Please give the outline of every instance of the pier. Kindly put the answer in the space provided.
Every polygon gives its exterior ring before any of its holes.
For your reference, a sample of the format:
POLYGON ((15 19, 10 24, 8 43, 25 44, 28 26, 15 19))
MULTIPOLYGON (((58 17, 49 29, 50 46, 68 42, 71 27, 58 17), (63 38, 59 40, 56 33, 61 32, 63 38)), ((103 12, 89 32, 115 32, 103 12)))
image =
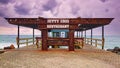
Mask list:
POLYGON ((100 45, 102 46, 102 49, 104 49, 104 44, 105 40, 104 35, 104 26, 110 24, 110 22, 114 19, 112 18, 79 18, 81 17, 75 18, 47 18, 40 17, 36 18, 4 18, 11 24, 13 24, 18 26, 18 31, 17 44, 19 49, 20 44, 24 44, 28 45, 28 43, 33 41, 33 45, 35 41, 36 40, 36 44, 37 48, 39 47, 39 43, 37 42, 41 42, 40 45, 41 43, 41 48, 43 51, 47 51, 49 46, 55 47, 56 46, 68 46, 68 50, 70 51, 74 51, 75 50, 75 46, 79 46, 81 48, 85 47, 83 46, 90 43, 90 45, 96 44, 95 45, 95 46, 100 45), (20 26, 29 27, 29 28, 33 28, 33 37, 32 41, 27 41, 32 38, 28 38, 30 39, 25 38, 21 39, 20 36, 20 26), (102 35, 101 33, 102 38, 100 39, 93 39, 93 29, 98 27, 101 27, 102 35), (42 35, 41 36, 39 39, 37 36, 35 40, 34 32, 34 29, 36 29, 40 30, 42 35), (86 32, 87 30, 91 30, 91 38, 86 38, 86 32), (19 41, 22 40, 26 40, 26 42, 21 42, 19 41), (75 32, 77 33, 76 36, 78 37, 75 37, 75 32), (83 36, 83 32, 85 32, 84 34, 84 38, 83 36), (98 43, 98 41, 101 41, 101 43, 98 43), (51 36, 48 35, 51 34, 51 36))
POLYGON ((13 24, 18 26, 18 37, 16 38, 16 42, 18 46, 18 48, 9 50, 8 49, 6 53, 0 54, 0 67, 5 68, 8 66, 11 68, 17 68, 21 67, 26 68, 24 67, 35 68, 39 67, 46 68, 71 68, 69 67, 76 68, 89 68, 87 67, 94 68, 101 68, 101 66, 104 66, 104 68, 119 68, 120 66, 120 56, 114 53, 107 51, 104 50, 104 45, 105 41, 104 34, 104 29, 105 25, 107 25, 114 19, 112 18, 6 18, 10 24, 13 24), (20 38, 20 26, 23 26, 33 28, 33 37, 31 38, 20 38), (94 28, 98 28, 96 27, 101 27, 101 38, 93 38, 93 32, 94 28), (41 37, 35 37, 34 29, 37 29, 41 31, 42 33, 41 37), (91 30, 91 34, 89 38, 87 36, 87 30, 91 30), (69 48, 61 48, 61 46, 66 46, 69 48), (21 44, 27 45, 21 48, 21 44), (102 48, 97 48, 99 46, 102 48), (61 25, 65 25, 66 26, 61 26, 61 25), (9 58, 12 57, 12 59, 9 58), (5 61, 5 65, 4 63, 5 61))

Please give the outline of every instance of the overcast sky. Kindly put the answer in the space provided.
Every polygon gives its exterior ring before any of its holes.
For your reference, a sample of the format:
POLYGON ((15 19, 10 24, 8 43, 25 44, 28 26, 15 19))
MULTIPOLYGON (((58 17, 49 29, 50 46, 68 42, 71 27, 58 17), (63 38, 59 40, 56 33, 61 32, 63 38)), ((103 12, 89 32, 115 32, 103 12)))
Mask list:
MULTIPOLYGON (((55 17, 64 18, 74 18, 78 17, 85 18, 114 18, 110 25, 105 26, 105 34, 110 35, 119 35, 120 33, 120 4, 120 0, 0 0, 0 34, 17 34, 17 26, 9 24, 8 23, 4 18, 5 17, 36 17, 36 18, 40 16, 41 17, 50 18, 52 17, 57 18, 55 17)), ((22 27, 20 30, 21 34, 32 34, 32 29, 28 28, 26 28, 22 27)), ((98 29, 94 29, 94 34, 101 34, 101 28, 96 28, 98 29)), ((36 31, 36 34, 39 34, 40 31, 36 31)), ((89 32, 90 31, 86 32, 89 33, 89 32)))

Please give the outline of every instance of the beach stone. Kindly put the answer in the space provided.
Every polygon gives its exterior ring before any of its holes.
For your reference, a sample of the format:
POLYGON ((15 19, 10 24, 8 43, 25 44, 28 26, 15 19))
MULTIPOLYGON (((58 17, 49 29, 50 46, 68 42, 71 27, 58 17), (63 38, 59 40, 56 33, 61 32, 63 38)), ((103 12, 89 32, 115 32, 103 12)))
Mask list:
POLYGON ((4 50, 9 49, 11 48, 9 47, 4 47, 4 50))
POLYGON ((0 54, 6 52, 4 50, 0 50, 0 54))
POLYGON ((120 52, 116 53, 119 55, 120 55, 120 52))
POLYGON ((3 48, 5 49, 15 49, 14 45, 12 43, 10 46, 6 47, 3 48))
POLYGON ((118 53, 120 50, 120 48, 119 47, 115 47, 113 50, 113 52, 118 53))
POLYGON ((15 49, 14 45, 12 43, 10 46, 11 49, 15 49))
POLYGON ((113 49, 107 49, 107 51, 111 51, 112 53, 113 49))
POLYGON ((75 46, 75 49, 81 49, 80 46, 75 46))

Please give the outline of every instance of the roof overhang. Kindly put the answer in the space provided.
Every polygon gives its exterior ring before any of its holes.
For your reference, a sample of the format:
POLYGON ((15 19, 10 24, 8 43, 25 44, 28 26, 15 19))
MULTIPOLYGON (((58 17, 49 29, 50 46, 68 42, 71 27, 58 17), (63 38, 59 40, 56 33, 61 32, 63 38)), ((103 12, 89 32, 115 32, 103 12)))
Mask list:
MULTIPOLYGON (((45 18, 39 17, 37 18, 5 18, 9 23, 14 25, 18 25, 31 28, 38 29, 38 25, 42 25, 46 23, 47 25, 46 21, 47 23, 47 20, 69 20, 69 24, 74 25, 75 25, 79 26, 79 30, 78 28, 77 30, 81 31, 90 29, 98 27, 105 25, 107 25, 115 18, 45 18)), ((51 23, 54 24, 58 24, 59 26, 59 22, 57 23, 51 23)))

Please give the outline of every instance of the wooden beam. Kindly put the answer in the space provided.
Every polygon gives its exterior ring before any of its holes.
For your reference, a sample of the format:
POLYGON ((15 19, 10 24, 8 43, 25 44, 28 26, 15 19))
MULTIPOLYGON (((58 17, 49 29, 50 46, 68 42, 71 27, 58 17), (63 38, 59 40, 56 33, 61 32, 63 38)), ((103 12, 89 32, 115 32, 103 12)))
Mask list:
POLYGON ((18 24, 18 32, 17 41, 18 49, 19 47, 19 40, 20 36, 19 38, 20 32, 20 28, 18 24))
POLYGON ((86 45, 86 29, 85 31, 85 41, 84 39, 86 45))
POLYGON ((93 32, 91 28, 91 30, 91 46, 92 44, 92 38, 93 32))
POLYGON ((81 31, 81 38, 83 38, 83 31, 81 31))
MULTIPOLYGON (((46 22, 48 19, 51 19, 51 20, 69 20, 69 24, 76 24, 77 26, 78 24, 101 24, 101 25, 106 25, 106 24, 109 24, 113 20, 113 18, 42 18, 42 19, 39 19, 39 18, 5 18, 10 24, 15 24, 15 25, 18 25, 18 24, 23 24, 23 25, 27 24, 28 25, 28 24, 41 24, 42 25, 42 24, 47 24, 47 22, 46 22)), ((60 21, 59 23, 51 23, 51 24, 58 24, 61 23, 60 21)), ((63 23, 62 24, 63 24, 63 23)))
POLYGON ((69 51, 74 51, 74 30, 69 30, 69 51))
POLYGON ((35 32, 33 27, 33 45, 34 43, 34 33, 35 35, 34 31, 35 32))
POLYGON ((78 30, 78 38, 80 38, 80 32, 78 30))
POLYGON ((41 30, 42 36, 42 49, 43 51, 47 51, 48 50, 47 41, 47 37, 48 33, 47 35, 48 31, 46 29, 42 29, 44 30, 41 30))
POLYGON ((77 39, 79 36, 79 32, 77 30, 77 39))
POLYGON ((102 27, 102 49, 104 49, 104 40, 105 42, 104 35, 104 24, 102 27))

